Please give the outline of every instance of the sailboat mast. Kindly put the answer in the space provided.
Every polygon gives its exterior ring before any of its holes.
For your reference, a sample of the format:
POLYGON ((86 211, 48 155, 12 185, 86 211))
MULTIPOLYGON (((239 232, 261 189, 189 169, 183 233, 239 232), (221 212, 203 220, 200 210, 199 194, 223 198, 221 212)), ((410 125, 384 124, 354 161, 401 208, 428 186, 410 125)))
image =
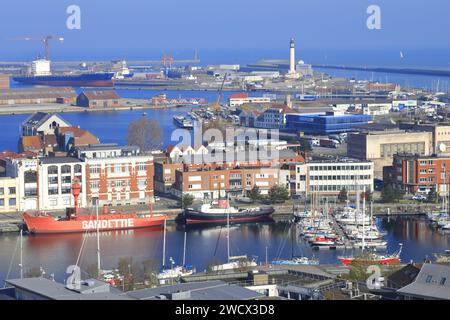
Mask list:
POLYGON ((186 242, 187 236, 186 231, 185 229, 184 235, 184 239, 183 254, 183 266, 187 265, 186 264, 186 242))
POLYGON ((229 214, 229 209, 227 209, 227 260, 229 263, 230 259, 230 228, 229 221, 230 223, 229 214))
POLYGON ((100 246, 99 227, 99 214, 98 209, 99 211, 98 205, 98 201, 97 199, 96 208, 96 220, 97 220, 96 224, 97 242, 97 260, 98 276, 100 276, 101 270, 100 250, 100 246))
POLYGON ((23 231, 21 227, 20 234, 20 278, 23 279, 23 231))
POLYGON ((162 262, 164 268, 165 266, 165 259, 166 243, 166 219, 164 219, 164 224, 163 241, 163 260, 162 262))
POLYGON ((362 251, 364 251, 365 245, 365 214, 366 196, 366 188, 364 185, 363 190, 364 194, 363 198, 363 202, 362 219, 363 230, 362 237, 362 251))

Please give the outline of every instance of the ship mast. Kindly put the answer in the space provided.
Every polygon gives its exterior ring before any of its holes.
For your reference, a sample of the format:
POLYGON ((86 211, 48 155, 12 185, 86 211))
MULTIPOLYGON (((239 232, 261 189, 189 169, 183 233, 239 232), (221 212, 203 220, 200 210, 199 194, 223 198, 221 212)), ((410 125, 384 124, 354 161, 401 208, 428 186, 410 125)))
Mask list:
POLYGON ((99 211, 98 204, 98 200, 97 198, 96 205, 96 224, 97 242, 97 260, 98 276, 100 276, 101 272, 101 268, 100 249, 100 245, 99 226, 99 211))
POLYGON ((163 236, 164 234, 163 239, 163 259, 162 263, 163 265, 163 269, 165 266, 165 259, 166 243, 166 219, 164 219, 164 231, 163 236))

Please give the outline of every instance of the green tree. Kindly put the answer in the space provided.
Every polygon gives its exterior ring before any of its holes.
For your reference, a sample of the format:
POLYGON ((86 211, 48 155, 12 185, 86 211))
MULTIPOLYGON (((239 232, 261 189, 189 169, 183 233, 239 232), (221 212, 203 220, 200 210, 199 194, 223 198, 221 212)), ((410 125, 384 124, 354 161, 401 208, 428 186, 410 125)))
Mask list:
POLYGON ((313 150, 312 149, 310 142, 305 138, 301 138, 300 141, 300 150, 305 152, 309 152, 313 150))
POLYGON ((159 270, 159 262, 154 259, 150 259, 148 260, 143 261, 143 275, 145 283, 151 285, 157 285, 158 283, 157 274, 159 270))
POLYGON ((86 272, 89 278, 93 278, 95 279, 99 278, 99 276, 98 267, 96 263, 92 263, 88 265, 86 269, 86 272))
POLYGON ((434 188, 433 186, 428 193, 427 198, 427 202, 431 203, 435 203, 437 200, 438 196, 436 190, 435 186, 434 188))
POLYGON ((186 209, 193 204, 194 198, 192 195, 188 194, 184 194, 182 197, 181 201, 181 205, 182 209, 186 209))
POLYGON ((389 185, 385 185, 382 190, 381 193, 381 199, 383 203, 391 203, 395 201, 395 194, 393 188, 389 185))
POLYGON ((338 201, 341 203, 346 202, 348 198, 348 194, 346 189, 345 187, 341 189, 338 196, 338 201))
POLYGON ((283 186, 275 185, 274 186, 270 188, 269 193, 268 195, 271 202, 274 203, 278 203, 283 202, 289 199, 290 197, 289 191, 283 186))
POLYGON ((26 271, 24 276, 27 278, 35 278, 40 277, 42 276, 42 272, 40 268, 36 267, 34 267, 27 270, 26 271))
POLYGON ((248 197, 254 201, 261 199, 261 193, 259 187, 255 185, 248 193, 248 197))

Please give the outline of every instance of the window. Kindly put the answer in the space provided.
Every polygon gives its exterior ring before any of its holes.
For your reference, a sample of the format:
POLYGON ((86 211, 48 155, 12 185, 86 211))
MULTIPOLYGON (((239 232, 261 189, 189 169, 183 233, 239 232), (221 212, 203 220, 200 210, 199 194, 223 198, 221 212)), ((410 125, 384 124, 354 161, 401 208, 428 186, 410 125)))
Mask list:
POLYGON ((121 164, 115 164, 114 167, 114 171, 115 173, 119 173, 122 172, 122 168, 121 164))
POLYGON ((0 206, 4 206, 4 199, 2 198, 0 198, 0 206))
POLYGON ((95 165, 96 166, 92 166, 88 169, 90 170, 90 174, 97 174, 101 171, 100 170, 99 166, 95 165))
POLYGON ((63 165, 61 168, 61 174, 71 174, 71 167, 68 165, 63 165))
POLYGON ((58 177, 48 177, 48 184, 58 184, 58 177))
POLYGON ((15 206, 16 204, 16 199, 14 198, 10 198, 9 201, 9 206, 15 206))
POLYGON ((62 183, 71 183, 71 177, 69 176, 63 176, 61 180, 62 180, 62 183))
POLYGON ((82 166, 78 164, 77 163, 74 167, 74 173, 77 174, 81 174, 82 172, 82 166))
POLYGON ((15 195, 16 193, 16 188, 14 187, 9 187, 9 194, 11 195, 15 195))
POLYGON ((69 186, 63 186, 61 189, 61 193, 64 194, 70 194, 71 192, 71 187, 69 186))
POLYGON ((36 171, 30 171, 32 170, 25 172, 24 177, 25 183, 36 183, 37 181, 37 175, 36 171))
POLYGON ((58 174, 58 167, 56 166, 49 166, 48 169, 48 174, 50 175, 54 174, 58 174))
POLYGON ((145 162, 139 162, 138 164, 137 162, 138 171, 144 171, 146 170, 146 166, 145 162))
POLYGON ((431 283, 432 277, 432 275, 427 275, 426 279, 426 283, 431 283))
POLYGON ((58 194, 58 188, 56 187, 49 187, 48 189, 48 193, 49 195, 53 195, 58 194))
POLYGON ((4 188, 2 188, 4 187, 0 188, 0 195, 4 195, 4 188))
POLYGON ((146 185, 146 180, 140 179, 142 180, 138 180, 138 187, 140 188, 144 188, 146 185))
POLYGON ((92 181, 90 184, 90 188, 93 189, 99 189, 99 186, 100 182, 98 181, 92 181))
POLYGON ((446 277, 442 277, 439 283, 441 286, 445 285, 446 279, 446 277))

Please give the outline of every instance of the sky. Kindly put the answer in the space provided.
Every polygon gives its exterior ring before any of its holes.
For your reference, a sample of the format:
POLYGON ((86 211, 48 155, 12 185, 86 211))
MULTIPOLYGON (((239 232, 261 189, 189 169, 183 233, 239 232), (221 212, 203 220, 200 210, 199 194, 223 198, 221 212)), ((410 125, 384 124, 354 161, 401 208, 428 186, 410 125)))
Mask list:
POLYGON ((450 11, 450 1, 445 0, 213 0, 15 0, 2 0, 0 6, 0 60, 24 59, 29 61, 44 51, 38 41, 22 41, 17 39, 24 36, 39 37, 50 34, 65 37, 64 43, 53 42, 51 48, 53 60, 72 59, 160 59, 163 50, 179 59, 192 57, 194 50, 198 49, 202 60, 214 62, 254 61, 263 58, 285 58, 290 37, 295 37, 299 56, 315 63, 363 61, 381 64, 398 59, 400 50, 411 63, 436 63, 450 66, 450 20, 447 16, 450 11), (78 5, 81 11, 81 30, 70 30, 65 26, 69 15, 65 12, 70 5, 78 5), (367 28, 366 22, 369 17, 366 9, 373 4, 379 6, 381 15, 381 29, 371 30, 367 28))

